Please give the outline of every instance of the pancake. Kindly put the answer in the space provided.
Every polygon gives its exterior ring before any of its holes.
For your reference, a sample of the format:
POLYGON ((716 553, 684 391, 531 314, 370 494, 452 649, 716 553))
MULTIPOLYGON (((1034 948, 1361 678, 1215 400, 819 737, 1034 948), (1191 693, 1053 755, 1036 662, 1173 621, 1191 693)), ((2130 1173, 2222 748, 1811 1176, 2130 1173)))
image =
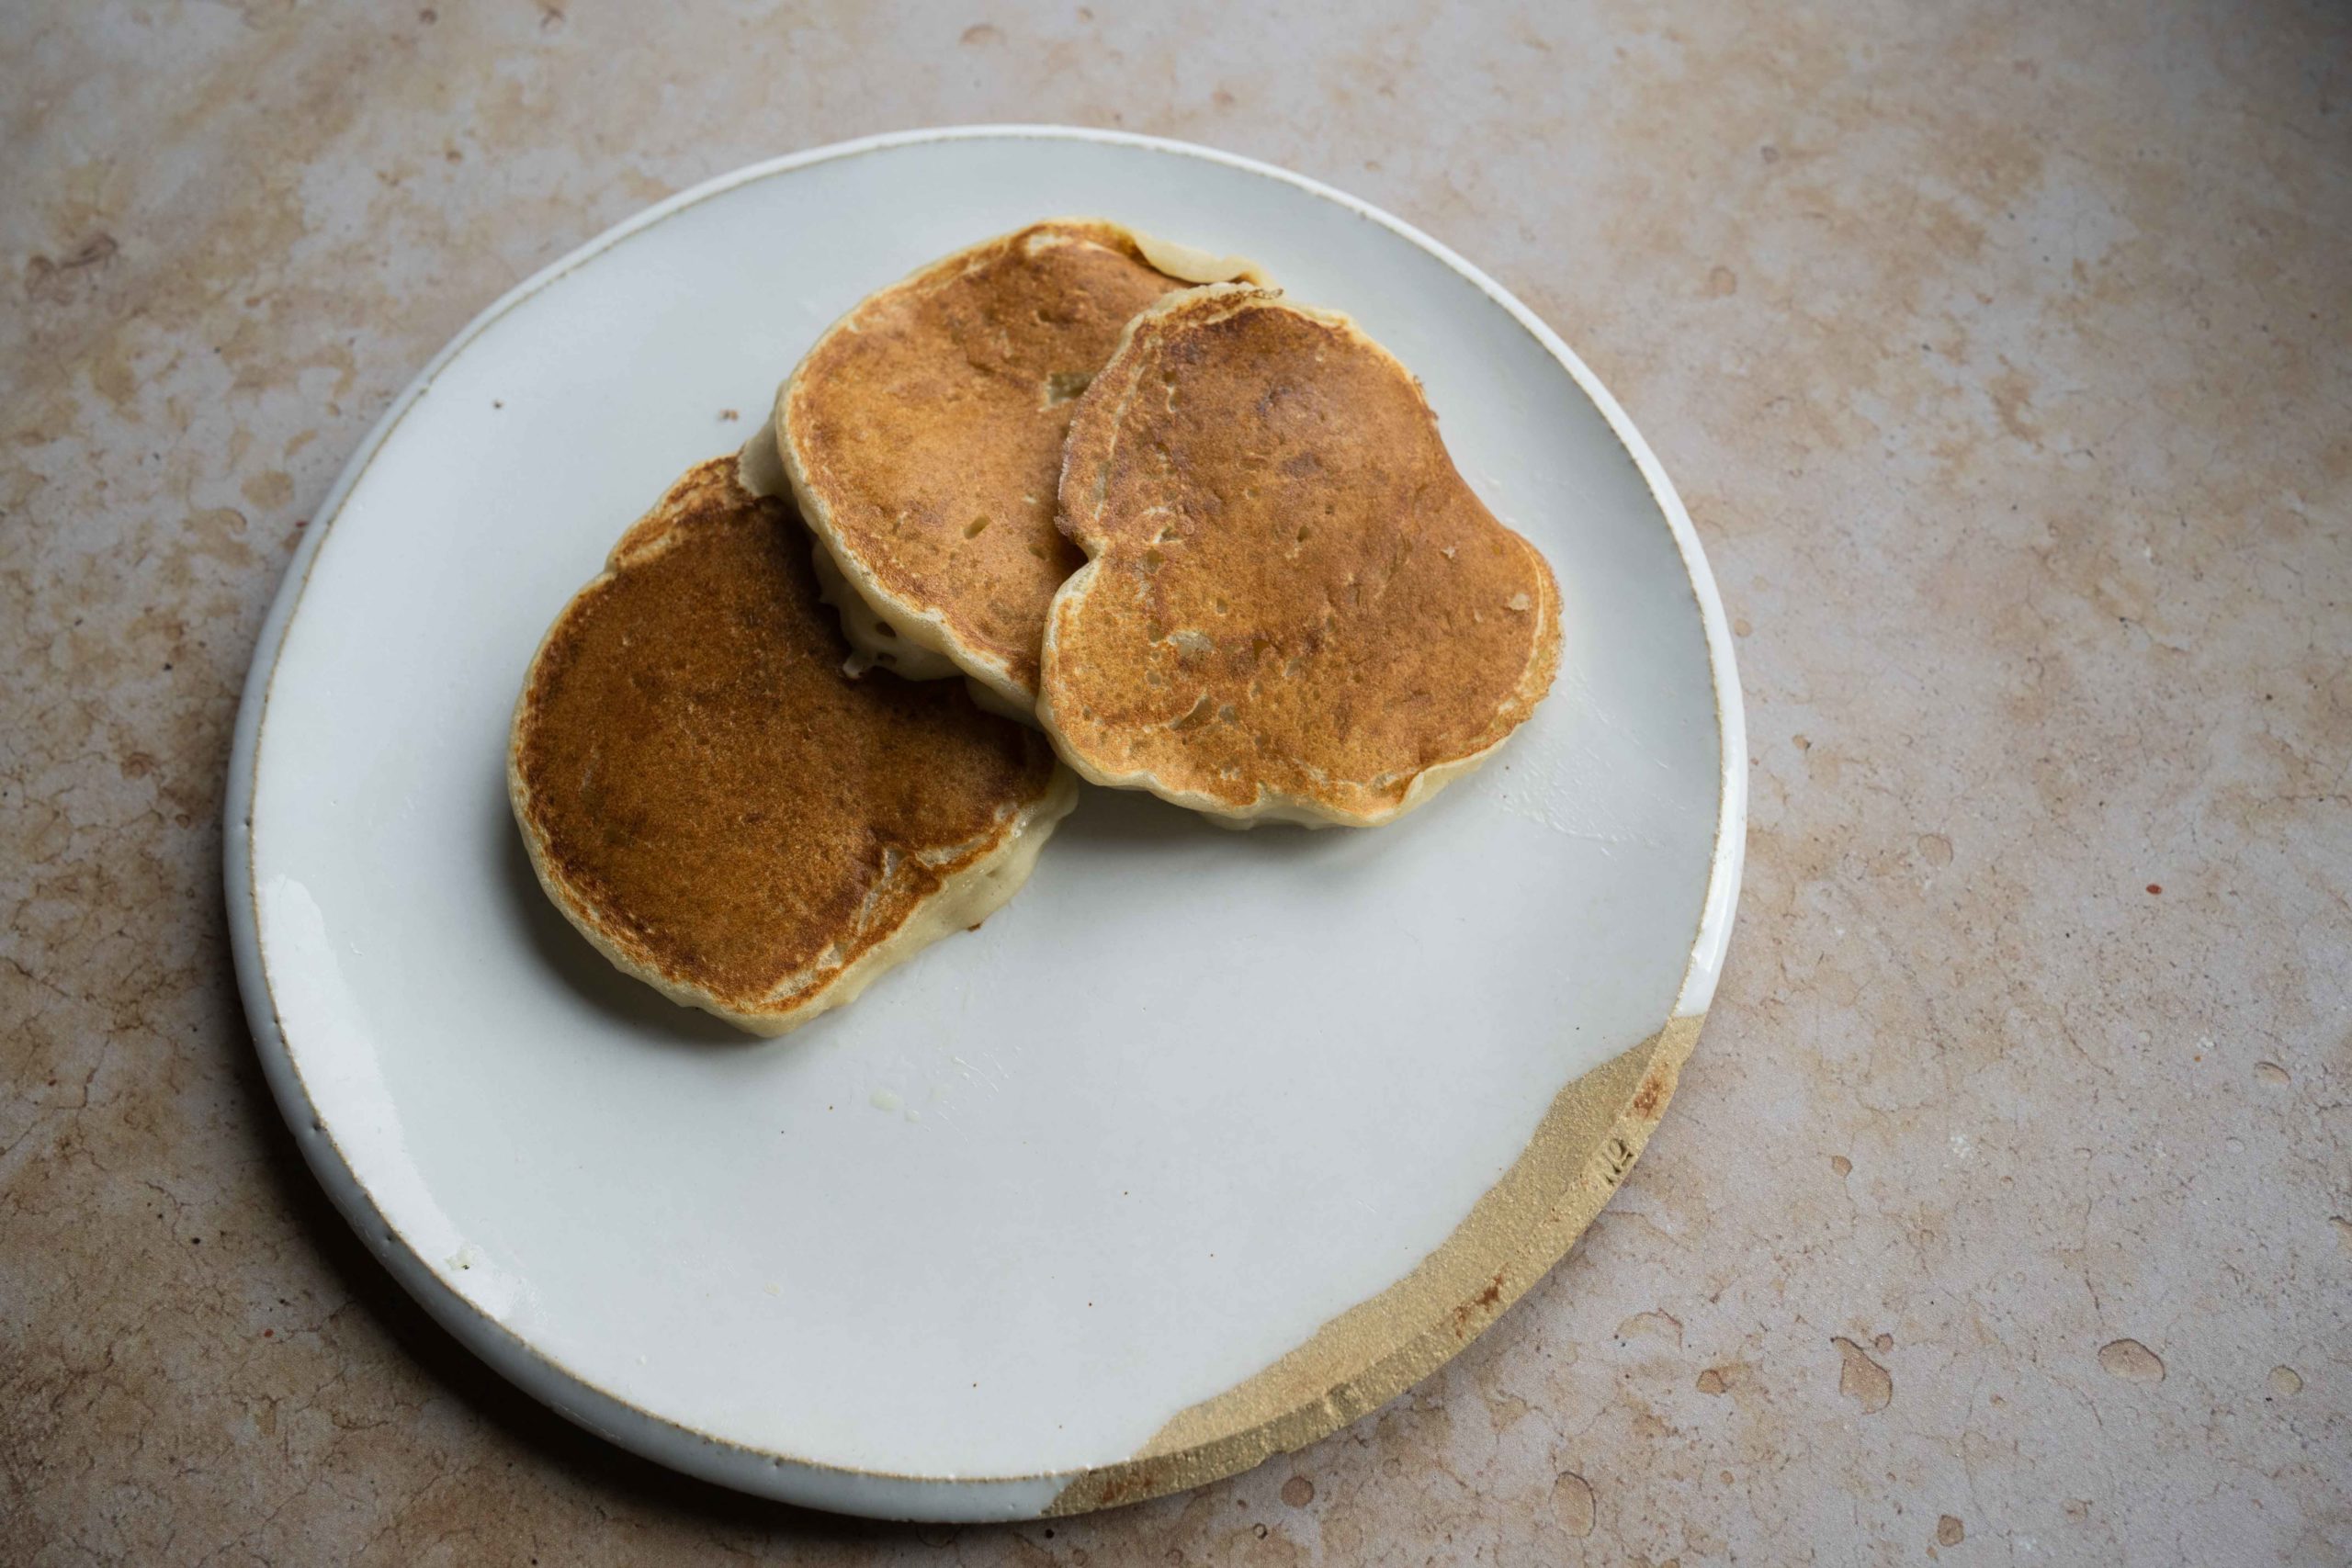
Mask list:
POLYGON ((1139 316, 1078 405, 1058 491, 1062 525, 1090 560, 1056 594, 1043 643, 1040 718, 1072 767, 1096 784, 1145 790, 1236 825, 1271 819, 1369 826, 1390 821, 1479 764, 1526 718, 1551 685, 1560 650, 1558 587, 1540 552, 1488 513, 1456 470, 1416 379, 1347 318, 1290 304, 1270 290, 1225 284, 1167 298, 1139 316))
POLYGON ((910 682, 885 672, 852 679, 839 616, 820 600, 811 542, 786 500, 745 488, 754 466, 729 457, 698 464, 619 539, 603 573, 564 607, 533 659, 513 721, 507 770, 511 802, 540 884, 559 908, 609 961, 672 998, 760 1034, 779 1034, 853 998, 881 973, 941 937, 981 921, 1025 882, 1041 846, 1075 802, 1076 784, 1035 730, 976 709, 956 686, 910 682))
POLYGON ((783 457, 802 511, 859 603, 842 604, 848 631, 865 660, 914 679, 967 673, 997 707, 1025 716, 1033 709, 1044 616, 1054 592, 1083 560, 1055 525, 1056 483, 1073 400, 1109 357, 1127 321, 1156 299, 1197 282, 1259 276, 1248 263, 1170 245, 1099 220, 1046 220, 948 257, 867 298, 816 343, 778 393, 776 418, 783 457))

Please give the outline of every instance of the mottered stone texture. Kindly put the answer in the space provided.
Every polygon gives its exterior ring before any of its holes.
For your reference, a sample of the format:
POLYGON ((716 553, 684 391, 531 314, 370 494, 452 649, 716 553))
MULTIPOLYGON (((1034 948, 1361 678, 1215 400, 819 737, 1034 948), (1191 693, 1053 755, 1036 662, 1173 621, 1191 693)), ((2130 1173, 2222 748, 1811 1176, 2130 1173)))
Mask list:
POLYGON ((2352 14, 2331 3, 1590 4, 1528 6, 717 4, 94 4, 0 17, 0 1559, 12 1563, 633 1563, 699 1561, 1026 1564, 2343 1562, 2352 1555, 2352 14), (435 348, 506 287, 649 201, 751 160, 870 131, 983 119, 1051 119, 1188 137, 1286 164, 1386 205, 1479 262, 1553 322, 1618 393, 1683 489, 1735 618, 1751 739, 1752 821, 1741 919, 1712 1021, 1649 1154, 1572 1258, 1442 1375, 1328 1441, 1198 1493, 1049 1528, 893 1529, 791 1512, 682 1481, 589 1438, 498 1382, 413 1308, 326 1207, 266 1096, 233 992, 219 876, 220 802, 236 694, 287 555, 353 446, 435 348))

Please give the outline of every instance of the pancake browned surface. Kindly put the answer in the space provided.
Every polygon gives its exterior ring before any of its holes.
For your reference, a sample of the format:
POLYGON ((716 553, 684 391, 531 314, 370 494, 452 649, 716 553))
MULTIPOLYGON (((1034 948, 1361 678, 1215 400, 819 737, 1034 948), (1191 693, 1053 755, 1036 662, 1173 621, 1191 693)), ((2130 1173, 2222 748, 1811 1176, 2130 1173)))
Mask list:
POLYGON ((731 457, 699 464, 622 537, 600 575, 559 616, 533 660, 514 717, 508 761, 511 801, 543 886, 559 908, 614 963, 671 996, 760 1033, 776 1034, 854 997, 875 976, 937 937, 978 922, 1020 887, 1042 842, 1075 800, 1075 784, 1034 730, 976 709, 959 687, 842 673, 848 649, 836 615, 820 600, 808 538, 785 500, 752 495, 731 457))
POLYGON ((862 652, 910 676, 967 673, 1021 714, 1033 705, 1045 611, 1057 587, 1083 560, 1055 525, 1056 486, 1072 401, 1109 357, 1129 319, 1165 294, 1206 280, 1257 276, 1245 263, 1188 251, 1096 220, 1042 221, 946 258, 866 299, 818 341, 780 391, 776 417, 782 452, 803 512, 871 615, 844 607, 862 652))
POLYGON ((1527 717, 1550 685, 1558 660, 1558 589, 1540 552, 1487 512, 1453 465, 1417 381, 1346 318, 1292 306, 1269 290, 1220 285, 1173 297, 1143 314, 1081 401, 1069 434, 1060 491, 1062 523, 1091 559, 1055 598, 1045 642, 1039 717, 1082 775, 1107 785, 1144 788, 1218 818, 1373 824, 1392 819, 1481 761, 1527 717))

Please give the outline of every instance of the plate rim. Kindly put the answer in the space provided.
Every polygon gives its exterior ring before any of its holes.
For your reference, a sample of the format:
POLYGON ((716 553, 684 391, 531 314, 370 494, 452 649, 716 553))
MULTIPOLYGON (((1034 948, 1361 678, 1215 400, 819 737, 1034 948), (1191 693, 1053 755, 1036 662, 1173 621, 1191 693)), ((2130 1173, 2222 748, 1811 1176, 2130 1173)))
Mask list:
MULTIPOLYGON (((1502 308, 1568 373, 1629 456, 1668 525, 1699 611, 1708 653, 1720 750, 1717 816, 1707 888, 1668 1026, 1593 1073, 1651 1051, 1642 1083, 1648 1111, 1660 1114, 1722 974, 1744 865, 1747 772, 1744 711, 1729 622, 1695 526, 1662 465, 1606 386, 1544 321, 1479 267, 1406 220, 1322 181, 1263 161, 1181 140, 1092 127, 1015 123, 922 128, 854 138, 743 165, 691 186, 613 224, 504 292, 456 333, 398 394, 346 460, 298 544, 258 632, 235 720, 223 810, 223 877, 237 986, 266 1080, 312 1173, 371 1254, 442 1326, 502 1376, 565 1416, 651 1461, 735 1489, 834 1511, 947 1521, 1028 1517, 1146 1498, 1248 1469, 1273 1450, 1254 1450, 1238 1462, 1163 1470, 1176 1480, 1101 1495, 1102 1484, 1145 1463, 1139 1457, 1028 1475, 917 1475, 863 1470, 751 1448, 634 1404, 590 1382, 464 1299, 391 1224, 344 1156, 308 1092, 278 1014, 261 939, 253 866, 253 802, 268 705, 288 631, 334 524, 381 450, 448 365, 495 322, 543 289, 639 232, 733 188, 816 164, 932 142, 993 140, 1091 142, 1193 158, 1286 184, 1353 212, 1432 255, 1502 308)), ((1629 1169, 1657 1114, 1632 1127, 1622 1105, 1614 1126, 1629 1169)), ((1476 1335, 1473 1331, 1376 1403, 1430 1374, 1476 1335)), ((1585 1224, 1578 1223, 1534 1271, 1539 1279, 1566 1256, 1585 1224)), ((1315 1440, 1343 1423, 1335 1409, 1329 1420, 1284 1450, 1315 1440)))

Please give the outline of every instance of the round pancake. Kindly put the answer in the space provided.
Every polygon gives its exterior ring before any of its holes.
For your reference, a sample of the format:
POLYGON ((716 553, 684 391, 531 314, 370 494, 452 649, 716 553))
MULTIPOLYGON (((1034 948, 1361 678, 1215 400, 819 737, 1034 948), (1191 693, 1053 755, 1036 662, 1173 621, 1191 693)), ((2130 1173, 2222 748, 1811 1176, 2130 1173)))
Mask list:
POLYGON ((1347 318, 1297 307, 1269 290, 1223 285, 1170 297, 1139 316, 1075 412, 1059 491, 1062 525, 1090 559, 1056 594, 1044 639, 1039 716, 1069 764, 1096 784, 1146 790, 1236 825, 1272 819, 1370 826, 1391 820, 1476 765, 1526 719, 1553 681, 1560 649, 1558 587, 1540 552, 1487 511, 1454 468, 1416 379, 1347 318))
POLYGON ((911 683, 882 671, 852 679, 839 616, 820 600, 810 540, 784 499, 752 494, 731 457, 697 465, 618 541, 603 573, 568 604, 535 655, 514 717, 509 753, 509 795, 539 881, 553 902, 610 961, 681 1003, 701 1008, 757 1034, 778 1034, 855 997, 873 978, 931 942, 985 919, 1025 881, 1040 846, 1074 803, 1077 784, 1033 729, 976 709, 957 686, 911 683))
POLYGON ((803 513, 868 613, 849 615, 852 638, 874 663, 919 679, 965 672, 1020 715, 1033 708, 1044 615, 1054 592, 1082 559, 1055 525, 1056 485, 1072 402, 1111 355, 1127 321, 1156 299, 1200 281, 1259 276, 1249 264, 1167 244, 1102 220, 1063 220, 1038 223, 948 257, 867 298, 817 342, 779 392, 775 419, 783 457, 803 513))

